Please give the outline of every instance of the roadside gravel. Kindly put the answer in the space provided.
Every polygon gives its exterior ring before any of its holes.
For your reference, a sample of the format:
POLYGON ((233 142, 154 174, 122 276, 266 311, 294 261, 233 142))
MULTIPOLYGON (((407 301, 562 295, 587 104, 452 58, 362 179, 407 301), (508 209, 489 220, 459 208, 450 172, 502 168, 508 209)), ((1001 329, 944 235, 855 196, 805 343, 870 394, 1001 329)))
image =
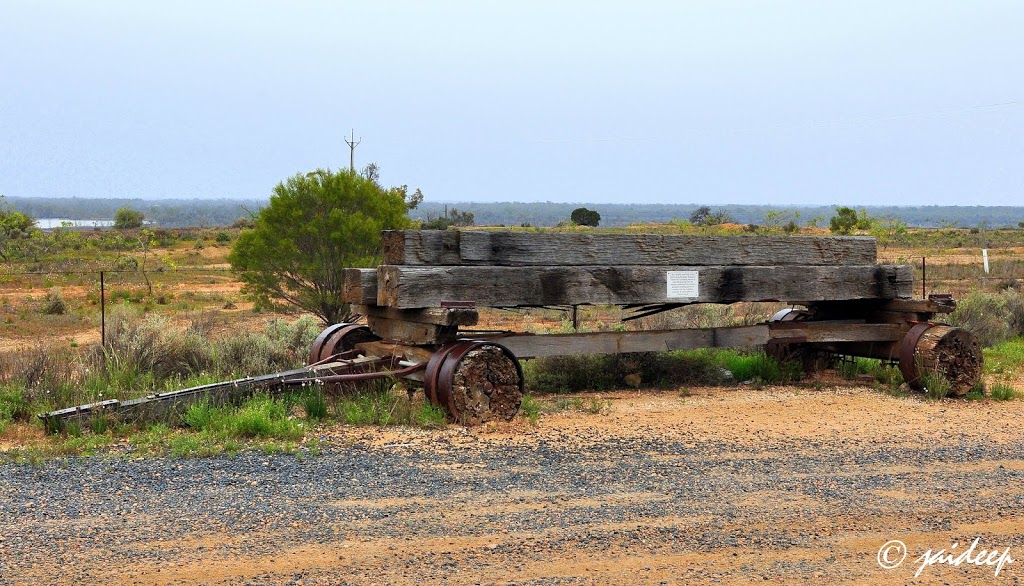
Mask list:
POLYGON ((322 453, 303 457, 248 452, 233 457, 133 459, 122 454, 52 461, 41 466, 0 464, 0 584, 291 584, 498 583, 502 584, 921 583, 1018 583, 1024 572, 1024 432, 1020 427, 1023 402, 936 402, 895 398, 866 389, 792 392, 784 389, 715 389, 684 398, 672 393, 627 393, 604 395, 611 403, 610 414, 564 413, 545 416, 535 428, 523 422, 468 430, 454 427, 443 430, 323 428, 322 453), (1021 559, 995 575, 989 566, 930 567, 915 580, 917 554, 979 537, 987 547, 1009 548, 1021 559), (885 572, 875 561, 879 547, 890 539, 903 539, 912 553, 905 566, 885 572))

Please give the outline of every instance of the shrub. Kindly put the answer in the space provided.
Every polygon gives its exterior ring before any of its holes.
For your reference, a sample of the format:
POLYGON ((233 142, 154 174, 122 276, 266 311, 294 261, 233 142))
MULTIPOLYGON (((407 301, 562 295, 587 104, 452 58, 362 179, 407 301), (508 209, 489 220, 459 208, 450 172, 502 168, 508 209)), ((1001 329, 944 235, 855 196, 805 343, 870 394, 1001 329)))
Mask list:
POLYGON ((1024 334, 1024 300, 1016 291, 1009 290, 999 293, 987 293, 979 291, 972 291, 959 301, 955 310, 948 317, 948 323, 972 332, 983 347, 990 347, 1001 343, 1016 335, 1024 334))
POLYGON ((42 313, 48 315, 62 315, 66 313, 68 309, 67 304, 63 298, 59 288, 54 287, 47 292, 41 310, 42 313))
POLYGON ((171 327, 164 317, 151 314, 141 319, 138 312, 125 305, 113 307, 108 315, 106 344, 100 348, 95 361, 109 373, 151 373, 153 378, 160 379, 176 376, 186 376, 199 372, 208 367, 212 361, 208 343, 200 336, 189 332, 183 333, 171 327))
POLYGON ((291 323, 282 319, 274 319, 266 324, 266 333, 270 339, 300 357, 308 356, 311 345, 322 330, 322 323, 311 315, 306 315, 291 323))
POLYGON ((244 332, 244 333, 215 341, 213 345, 218 371, 226 375, 247 376, 271 373, 298 367, 301 361, 283 344, 276 343, 266 334, 244 332))
POLYGON ((224 244, 230 242, 231 238, 227 232, 222 231, 217 233, 215 240, 218 244, 224 244))

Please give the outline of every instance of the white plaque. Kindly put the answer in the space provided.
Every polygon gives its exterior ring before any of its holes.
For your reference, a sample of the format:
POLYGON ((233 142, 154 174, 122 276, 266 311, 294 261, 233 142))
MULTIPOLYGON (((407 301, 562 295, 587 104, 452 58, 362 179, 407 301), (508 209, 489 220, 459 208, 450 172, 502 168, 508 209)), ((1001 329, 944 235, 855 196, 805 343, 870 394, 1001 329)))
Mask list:
POLYGON ((696 298, 699 296, 698 285, 698 271, 667 271, 667 296, 670 299, 687 298, 696 298))

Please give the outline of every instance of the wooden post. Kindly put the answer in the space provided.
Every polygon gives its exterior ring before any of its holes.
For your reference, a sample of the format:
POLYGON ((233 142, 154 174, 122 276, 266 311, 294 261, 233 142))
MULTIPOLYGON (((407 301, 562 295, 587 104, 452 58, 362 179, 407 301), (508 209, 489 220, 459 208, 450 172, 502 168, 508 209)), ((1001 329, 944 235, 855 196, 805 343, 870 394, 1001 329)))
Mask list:
POLYGON ((927 299, 926 288, 926 257, 922 256, 922 299, 927 299))
POLYGON ((105 294, 104 271, 100 271, 101 300, 101 346, 105 346, 105 294))

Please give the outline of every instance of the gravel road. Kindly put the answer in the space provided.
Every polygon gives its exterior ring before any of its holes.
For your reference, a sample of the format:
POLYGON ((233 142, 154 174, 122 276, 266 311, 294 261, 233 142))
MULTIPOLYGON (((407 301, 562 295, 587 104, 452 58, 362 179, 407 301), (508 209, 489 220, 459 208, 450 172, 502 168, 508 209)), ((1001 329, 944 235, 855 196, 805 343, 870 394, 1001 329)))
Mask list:
POLYGON ((892 397, 870 389, 742 389, 704 389, 684 398, 677 393, 614 393, 601 396, 612 405, 606 414, 565 412, 543 416, 536 427, 520 421, 507 425, 437 430, 323 427, 322 453, 303 457, 254 453, 202 459, 134 458, 119 451, 105 456, 0 466, 0 584, 708 584, 727 583, 832 584, 1017 584, 1024 575, 1024 402, 931 401, 892 397), (978 549, 1009 548, 1012 559, 995 575, 992 565, 927 566, 916 579, 917 559, 926 549, 964 551, 978 537, 978 549), (884 570, 878 564, 878 549, 890 539, 902 539, 910 554, 899 568, 884 570))

